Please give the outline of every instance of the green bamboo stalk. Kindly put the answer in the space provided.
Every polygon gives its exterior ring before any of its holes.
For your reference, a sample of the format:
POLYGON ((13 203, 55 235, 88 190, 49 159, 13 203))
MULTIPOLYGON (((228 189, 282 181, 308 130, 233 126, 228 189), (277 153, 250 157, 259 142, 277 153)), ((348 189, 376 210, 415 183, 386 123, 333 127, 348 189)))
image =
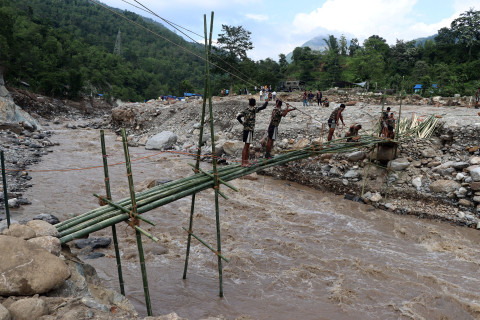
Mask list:
MULTIPOLYGON (((101 199, 106 202, 113 207, 122 211, 128 214, 130 213, 130 210, 126 208, 120 206, 109 200, 102 197, 97 194, 94 193, 93 196, 94 196, 101 199)), ((149 220, 139 215, 138 214, 137 218, 153 226, 157 225, 156 224, 149 220)))
POLYGON ((10 216, 8 202, 8 193, 7 189, 6 172, 4 160, 4 150, 0 151, 1 165, 2 174, 3 188, 4 198, 5 210, 7 221, 7 226, 9 229, 10 225, 10 216))
MULTIPOLYGON (((400 93, 400 99, 399 114, 397 122, 397 125, 395 129, 395 138, 398 142, 399 137, 398 138, 399 129, 399 125, 398 125, 400 121, 401 117, 402 103, 403 97, 400 93)), ((397 156, 398 147, 398 143, 395 146, 394 158, 398 157, 397 156)))
POLYGON ((229 262, 229 259, 228 259, 222 255, 217 253, 212 247, 203 240, 196 235, 190 232, 184 227, 181 228, 186 231, 186 232, 190 234, 195 238, 202 244, 206 247, 212 252, 219 256, 219 257, 227 262, 229 262))
MULTIPOLYGON (((141 233, 136 227, 135 231, 136 231, 137 244, 139 255, 141 268, 145 299, 146 303, 147 311, 148 316, 152 316, 152 310, 149 291, 148 285, 148 281, 144 256, 142 241, 141 237, 141 233)), ((123 143, 126 165, 128 181, 131 200, 132 206, 132 212, 135 217, 137 216, 137 212, 135 194, 132 173, 127 139, 125 129, 122 128, 122 135, 123 143)))
MULTIPOLYGON (((223 180, 222 179, 218 179, 220 183, 221 183, 233 190, 237 192, 238 192, 238 189, 235 187, 229 184, 223 180)), ((199 168, 198 167, 198 171, 202 172, 203 173, 212 178, 214 178, 214 175, 203 170, 199 168)), ((188 163, 188 165, 189 165, 195 169, 195 165, 188 163)))
POLYGON ((143 234, 152 240, 156 242, 160 241, 159 240, 159 239, 150 233, 143 229, 138 226, 135 226, 135 230, 136 230, 143 234))
MULTIPOLYGON (((217 241, 217 250, 218 254, 221 254, 221 239, 220 228, 219 205, 218 201, 219 191, 219 184, 217 168, 217 161, 216 157, 213 157, 214 184, 215 194, 215 207, 216 219, 217 241)), ((212 97, 210 83, 210 78, 209 69, 207 69, 207 81, 209 104, 210 121, 211 143, 211 150, 213 155, 216 155, 215 148, 214 126, 213 121, 213 112, 212 97)), ((219 255, 218 260, 219 282, 219 296, 223 298, 223 274, 222 261, 219 255)), ((211 48, 213 27, 214 12, 211 12, 210 32, 209 39, 209 47, 207 55, 207 64, 209 64, 209 57, 211 48)))
MULTIPOLYGON (((194 172, 197 173, 200 166, 200 160, 201 150, 203 139, 203 134, 205 122, 206 101, 207 93, 208 95, 207 79, 205 78, 204 94, 203 98, 201 118, 201 125, 200 129, 198 146, 196 158, 196 163, 195 167, 197 171, 194 172)), ((187 244, 185 262, 184 268, 183 279, 186 279, 187 272, 190 252, 191 240, 191 232, 189 232, 187 239, 187 244)), ((191 207, 189 221, 189 230, 191 231, 193 227, 193 218, 195 206, 196 194, 194 193, 191 200, 191 207)), ((206 22, 205 14, 204 16, 205 32, 205 50, 207 50, 206 22)), ((208 68, 208 63, 206 63, 206 71, 208 68)))
MULTIPOLYGON (((125 296, 125 293, 123 277, 121 263, 121 258, 119 248, 117 235, 116 230, 116 225, 111 226, 113 240, 114 242, 114 247, 117 266, 117 270, 120 288, 121 294, 125 296)), ((106 151, 104 134, 104 130, 100 130, 102 154, 104 170, 104 175, 106 192, 106 196, 109 201, 112 199, 111 194, 110 184, 109 177, 107 156, 106 151)))

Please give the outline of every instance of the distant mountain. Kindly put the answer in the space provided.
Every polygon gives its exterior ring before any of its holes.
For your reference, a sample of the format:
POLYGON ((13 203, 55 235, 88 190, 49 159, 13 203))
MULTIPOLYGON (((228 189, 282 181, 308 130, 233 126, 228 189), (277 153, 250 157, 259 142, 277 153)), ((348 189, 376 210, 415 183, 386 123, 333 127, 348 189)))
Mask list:
MULTIPOLYGON (((312 50, 317 51, 322 51, 328 48, 328 47, 325 42, 324 39, 328 39, 331 33, 329 34, 322 34, 315 37, 301 45, 300 47, 310 47, 312 50)), ((292 59, 293 52, 289 52, 286 56, 288 62, 291 63, 292 59)), ((350 41, 352 37, 350 38, 349 36, 345 35, 347 39, 347 48, 350 44, 350 41)), ((335 35, 338 41, 339 40, 341 36, 335 35)))
POLYGON ((415 45, 417 46, 421 45, 423 46, 427 40, 434 40, 434 38, 439 34, 436 34, 431 36, 419 38, 412 40, 415 41, 415 45))

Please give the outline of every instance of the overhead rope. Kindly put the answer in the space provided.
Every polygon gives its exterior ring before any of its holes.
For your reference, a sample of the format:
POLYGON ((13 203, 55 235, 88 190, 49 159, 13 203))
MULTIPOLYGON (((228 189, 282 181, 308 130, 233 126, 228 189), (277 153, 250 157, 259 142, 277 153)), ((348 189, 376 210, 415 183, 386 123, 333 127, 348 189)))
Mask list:
MULTIPOLYGON (((139 7, 132 4, 131 5, 155 16, 164 21, 178 31, 187 37, 191 40, 197 43, 199 43, 199 42, 195 40, 179 29, 175 27, 177 26, 198 36, 203 40, 204 40, 204 36, 202 36, 190 30, 172 22, 160 16, 137 0, 133 0, 137 3, 143 7, 145 9, 139 8, 139 7)), ((215 55, 216 58, 238 73, 244 77, 248 79, 252 79, 247 75, 245 75, 245 74, 217 55, 215 55)), ((127 3, 129 3, 127 1, 123 0, 121 0, 127 3)))
MULTIPOLYGON (((178 47, 200 59, 206 62, 206 58, 186 48, 179 44, 178 44, 162 35, 132 20, 116 11, 101 3, 94 0, 88 0, 98 5, 120 17, 125 20, 151 33, 178 47)), ((255 86, 256 85, 247 80, 243 79, 239 76, 234 73, 227 70, 223 68, 216 64, 209 62, 210 64, 227 73, 248 84, 255 86)))

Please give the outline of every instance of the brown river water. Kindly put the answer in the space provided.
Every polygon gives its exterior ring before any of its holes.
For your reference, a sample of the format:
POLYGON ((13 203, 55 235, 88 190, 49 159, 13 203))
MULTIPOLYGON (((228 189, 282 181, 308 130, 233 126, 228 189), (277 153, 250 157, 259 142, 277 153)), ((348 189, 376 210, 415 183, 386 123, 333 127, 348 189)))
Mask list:
MULTIPOLYGON (((199 319, 222 315, 227 319, 429 319, 480 319, 480 246, 480 231, 409 216, 396 215, 291 182, 259 176, 257 180, 236 180, 231 183, 240 188, 238 193, 222 187, 230 200, 220 199, 222 253, 231 260, 223 265, 224 299, 218 296, 219 286, 216 256, 197 241, 193 240, 187 279, 182 280, 187 236, 182 227, 187 227, 191 198, 184 198, 143 215, 156 223, 155 227, 141 223, 143 227, 161 239, 158 244, 144 237, 147 269, 153 312, 156 316, 173 312, 188 319, 199 319), (167 254, 159 254, 158 248, 168 249, 167 254)), ((31 172, 34 186, 24 194, 33 204, 13 211, 13 219, 19 219, 40 213, 51 213, 62 219, 96 208, 98 204, 92 193, 104 194, 103 167, 93 169, 69 171, 31 172)), ((102 166, 99 130, 85 129, 73 130, 57 129, 52 141, 61 143, 32 170, 52 170, 102 166)), ((157 153, 140 148, 130 148, 132 163, 134 181, 137 186, 147 179, 174 180, 193 173, 187 163, 194 160, 185 156, 162 154, 144 159, 139 158, 157 153)), ((117 225, 127 295, 142 317, 146 315, 139 262, 133 254, 136 250, 134 231, 125 225, 117 225)), ((214 198, 212 191, 204 191, 197 196, 193 232, 215 247, 216 241, 214 198)), ((106 257, 85 261, 95 267, 105 286, 119 291, 113 246, 103 251, 106 257)), ((113 199, 128 197, 128 189, 125 164, 110 167, 113 199)), ((107 132, 107 149, 109 164, 123 162, 122 145, 111 132, 107 132)), ((109 228, 98 232, 93 236, 110 236, 109 228)))

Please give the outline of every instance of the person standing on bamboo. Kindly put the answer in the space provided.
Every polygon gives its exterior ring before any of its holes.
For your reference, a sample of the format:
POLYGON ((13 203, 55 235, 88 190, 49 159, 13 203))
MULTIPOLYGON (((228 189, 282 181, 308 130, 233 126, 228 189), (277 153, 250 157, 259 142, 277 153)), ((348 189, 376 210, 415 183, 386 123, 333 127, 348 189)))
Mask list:
POLYGON ((475 109, 478 109, 479 108, 480 100, 480 87, 478 87, 475 93, 475 109))
POLYGON ((284 117, 291 111, 296 110, 296 108, 291 106, 287 102, 287 108, 282 110, 281 108, 282 104, 282 100, 277 100, 274 108, 272 112, 272 116, 270 122, 267 132, 268 132, 268 138, 266 146, 266 151, 265 158, 270 160, 271 156, 271 150, 273 146, 274 141, 278 138, 278 127, 282 117, 284 117))
POLYGON ((253 98, 249 99, 249 104, 248 108, 241 112, 237 115, 237 119, 243 126, 243 141, 245 144, 242 153, 242 166, 245 167, 249 166, 249 151, 250 145, 253 141, 253 137, 255 124, 256 114, 267 107, 268 103, 271 98, 271 95, 269 95, 264 104, 260 107, 256 107, 256 100, 253 98))
POLYGON ((334 110, 331 114, 328 120, 329 129, 328 140, 328 142, 332 140, 335 129, 339 124, 339 120, 341 120, 343 126, 345 126, 343 119, 342 112, 343 112, 345 108, 345 104, 342 104, 334 110))

